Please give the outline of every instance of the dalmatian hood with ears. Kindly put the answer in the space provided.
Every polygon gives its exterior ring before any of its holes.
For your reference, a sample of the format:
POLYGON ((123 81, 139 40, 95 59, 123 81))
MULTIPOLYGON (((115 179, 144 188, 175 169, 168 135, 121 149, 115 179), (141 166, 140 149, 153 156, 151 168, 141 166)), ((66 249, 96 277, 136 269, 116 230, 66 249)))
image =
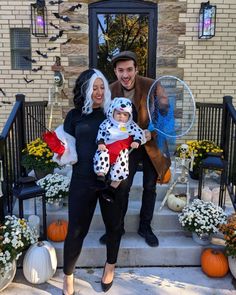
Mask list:
POLYGON ((126 98, 121 97, 117 97, 113 99, 107 111, 107 118, 117 127, 128 127, 132 121, 133 120, 132 111, 132 104, 130 100, 126 98), (125 112, 129 113, 129 118, 127 122, 125 123, 117 122, 114 118, 114 111, 117 110, 121 112, 125 112))
POLYGON ((143 144, 146 142, 145 134, 143 130, 133 121, 132 110, 132 103, 129 99, 121 97, 116 97, 111 103, 107 111, 107 119, 100 124, 97 138, 97 142, 103 142, 106 144, 111 144, 117 141, 129 138, 131 136, 133 141, 134 140, 143 144), (121 112, 127 112, 129 115, 128 121, 126 123, 116 121, 113 117, 115 109, 121 112))

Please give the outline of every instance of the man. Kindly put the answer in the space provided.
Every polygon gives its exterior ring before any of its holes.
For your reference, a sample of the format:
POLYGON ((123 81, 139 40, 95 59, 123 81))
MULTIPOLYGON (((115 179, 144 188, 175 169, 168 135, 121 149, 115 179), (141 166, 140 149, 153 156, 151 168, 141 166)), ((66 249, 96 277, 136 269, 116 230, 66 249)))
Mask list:
MULTIPOLYGON (((162 154, 156 145, 155 133, 153 133, 150 141, 148 137, 152 135, 147 131, 147 143, 136 150, 135 150, 130 153, 129 164, 129 170, 130 172, 128 178, 122 182, 116 190, 117 198, 121 198, 123 207, 122 234, 125 234, 124 225, 124 218, 127 213, 129 193, 133 180, 135 174, 138 168, 140 162, 142 162, 143 170, 143 187, 142 204, 140 212, 140 220, 138 234, 143 237, 148 245, 153 247, 159 245, 158 239, 153 232, 151 228, 151 222, 154 210, 156 197, 156 182, 158 177, 162 180, 171 163, 169 158, 162 154)), ((149 78, 138 76, 137 58, 135 53, 128 51, 123 51, 113 57, 112 62, 117 81, 111 84, 110 87, 112 95, 112 99, 115 97, 125 97, 130 99, 133 104, 133 117, 134 119, 142 129, 147 129, 149 121, 146 102, 149 90, 154 81, 149 78)), ((106 234, 100 238, 100 241, 103 245, 106 241, 106 234)))

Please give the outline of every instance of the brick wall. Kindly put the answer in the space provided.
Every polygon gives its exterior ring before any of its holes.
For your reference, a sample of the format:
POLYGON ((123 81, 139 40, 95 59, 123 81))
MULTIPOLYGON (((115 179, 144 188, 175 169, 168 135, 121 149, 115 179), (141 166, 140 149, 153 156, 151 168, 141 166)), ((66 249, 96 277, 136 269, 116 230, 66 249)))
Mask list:
POLYGON ((179 21, 186 23, 186 34, 179 37, 179 44, 185 44, 185 57, 178 60, 178 66, 184 69, 184 78, 189 84, 197 101, 222 102, 222 97, 225 95, 229 95, 233 96, 235 101, 236 81, 236 0, 212 0, 211 4, 217 5, 216 24, 216 35, 212 39, 204 40, 198 40, 198 26, 197 28, 199 9, 201 0, 193 0, 188 1, 187 12, 180 15, 179 21))
MULTIPOLYGON (((236 32, 236 0, 214 0, 210 2, 217 5, 217 24, 216 35, 213 39, 202 41, 197 38, 197 30, 198 16, 201 0, 178 1, 174 0, 152 0, 158 3, 158 36, 157 59, 157 76, 169 74, 184 78, 190 86, 197 101, 222 101, 222 96, 227 94, 235 96, 236 65, 235 60, 236 44, 235 40, 236 32)), ((31 35, 32 51, 32 58, 37 59, 37 66, 42 65, 44 70, 35 73, 28 71, 11 70, 10 41, 9 28, 30 28, 30 4, 36 1, 20 0, 0 0, 0 86, 7 93, 5 98, 0 92, 0 100, 14 102, 16 93, 24 93, 27 100, 48 100, 48 89, 53 87, 53 72, 51 67, 55 62, 55 56, 60 56, 62 65, 64 69, 65 84, 64 89, 66 95, 62 95, 62 105, 54 108, 53 117, 53 127, 63 122, 63 115, 68 109, 71 104, 72 90, 75 80, 80 73, 88 67, 88 5, 97 1, 81 0, 82 8, 72 13, 67 12, 68 7, 78 3, 78 1, 65 0, 59 7, 59 12, 63 15, 68 15, 71 19, 70 23, 59 21, 51 14, 58 11, 58 6, 47 5, 48 13, 48 22, 52 21, 62 29, 67 29, 69 25, 80 25, 82 30, 76 31, 70 30, 55 42, 49 42, 47 38, 36 38, 31 35), (54 52, 48 52, 48 59, 44 59, 36 54, 35 50, 46 52, 48 47, 58 47, 54 52), (23 77, 35 79, 33 83, 26 84, 23 77), (61 44, 70 38, 71 42, 65 45, 61 44)), ((4 105, 0 104, 0 130, 1 130, 11 109, 12 105, 4 105)), ((58 31, 49 26, 49 37, 55 35, 58 31)))

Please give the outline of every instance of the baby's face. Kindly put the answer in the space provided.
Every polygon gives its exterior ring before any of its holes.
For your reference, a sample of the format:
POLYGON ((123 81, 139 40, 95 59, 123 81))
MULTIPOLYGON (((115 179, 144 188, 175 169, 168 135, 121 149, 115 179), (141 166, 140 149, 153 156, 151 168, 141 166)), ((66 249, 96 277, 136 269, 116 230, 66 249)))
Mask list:
POLYGON ((116 110, 115 109, 113 116, 113 117, 115 120, 115 121, 124 123, 128 122, 129 117, 129 113, 127 112, 123 112, 116 110))

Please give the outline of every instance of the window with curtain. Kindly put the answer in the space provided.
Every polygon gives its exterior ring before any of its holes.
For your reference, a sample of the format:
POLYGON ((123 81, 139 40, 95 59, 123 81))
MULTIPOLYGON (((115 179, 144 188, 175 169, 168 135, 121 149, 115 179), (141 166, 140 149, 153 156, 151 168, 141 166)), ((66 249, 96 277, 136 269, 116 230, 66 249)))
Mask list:
POLYGON ((31 70, 32 66, 31 62, 25 59, 24 57, 29 57, 27 58, 31 59, 31 40, 30 29, 24 28, 14 28, 10 29, 11 50, 11 66, 13 70, 31 70))

